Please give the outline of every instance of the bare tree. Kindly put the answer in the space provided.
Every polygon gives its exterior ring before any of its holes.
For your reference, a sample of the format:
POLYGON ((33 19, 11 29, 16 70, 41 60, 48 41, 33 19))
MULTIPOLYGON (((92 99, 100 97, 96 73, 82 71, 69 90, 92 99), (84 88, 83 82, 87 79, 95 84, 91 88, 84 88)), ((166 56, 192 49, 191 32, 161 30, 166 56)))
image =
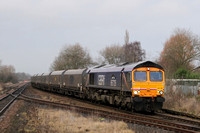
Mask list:
POLYGON ((61 52, 58 57, 55 57, 55 59, 53 63, 51 64, 50 71, 59 70, 67 69, 66 68, 66 64, 63 56, 64 56, 62 52, 61 52))
POLYGON ((145 59, 145 52, 141 47, 141 46, 140 42, 134 41, 136 42, 129 42, 129 34, 127 30, 126 30, 124 39, 125 43, 123 46, 117 45, 112 45, 107 47, 101 51, 100 52, 101 56, 105 57, 104 58, 104 62, 111 64, 116 64, 122 62, 129 62, 129 63, 142 61, 143 60, 145 59))
POLYGON ((168 76, 172 76, 177 70, 179 68, 190 69, 193 67, 191 62, 199 58, 200 54, 200 44, 199 37, 188 31, 184 29, 176 29, 169 39, 165 42, 165 45, 163 50, 161 53, 160 58, 159 60, 160 64, 164 66, 168 74, 168 76))
POLYGON ((141 61, 145 59, 145 50, 142 49, 141 46, 140 42, 136 42, 138 41, 134 42, 131 42, 127 44, 124 45, 124 57, 125 57, 124 61, 127 62, 137 62, 141 61))
POLYGON ((125 35, 125 39, 124 37, 125 43, 126 46, 129 42, 129 33, 126 29, 125 35))
POLYGON ((125 36, 125 43, 123 47, 124 51, 124 57, 123 61, 126 62, 136 62, 141 61, 145 59, 145 52, 141 47, 141 46, 140 42, 134 41, 136 42, 129 42, 129 33, 126 29, 125 36))
POLYGON ((30 80, 31 76, 31 75, 23 72, 20 72, 16 73, 16 74, 18 81, 30 80))
POLYGON ((100 50, 101 57, 102 55, 105 60, 104 62, 111 64, 116 64, 122 62, 123 62, 123 47, 119 45, 114 45, 116 44, 109 46, 104 49, 101 51, 100 50))
POLYGON ((84 68, 92 64, 92 60, 89 54, 86 49, 83 49, 78 43, 74 45, 69 45, 65 46, 61 52, 60 53, 58 57, 56 57, 53 63, 50 68, 51 71, 54 70, 72 69, 84 68))
POLYGON ((1 65, 0 68, 0 82, 6 83, 7 82, 11 82, 16 83, 17 82, 17 78, 15 74, 15 70, 14 66, 10 65, 11 66, 1 65))

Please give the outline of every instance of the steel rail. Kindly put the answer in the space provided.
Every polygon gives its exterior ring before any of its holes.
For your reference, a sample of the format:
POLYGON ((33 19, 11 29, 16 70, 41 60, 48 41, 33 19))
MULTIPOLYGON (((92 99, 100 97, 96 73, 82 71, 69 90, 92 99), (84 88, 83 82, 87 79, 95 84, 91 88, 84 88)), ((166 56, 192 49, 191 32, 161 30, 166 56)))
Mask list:
POLYGON ((8 97, 13 93, 19 90, 17 89, 15 90, 10 93, 7 92, 6 94, 8 94, 0 98, 0 102, 1 101, 8 97))
POLYGON ((0 104, 2 102, 6 102, 6 103, 0 110, 0 115, 1 117, 8 108, 17 98, 26 88, 28 84, 28 83, 18 88, 14 91, 13 92, 8 94, 4 97, 0 99, 0 104), (9 99, 10 96, 10 101, 9 99))
POLYGON ((15 93, 17 90, 18 92, 18 87, 19 89, 21 86, 20 87, 18 86, 16 87, 10 87, 13 88, 0 96, 0 101, 1 101, 9 96, 9 94, 15 93), (17 88, 17 89, 13 90, 14 91, 10 92, 12 89, 16 88, 17 88))
POLYGON ((191 124, 200 126, 200 121, 195 119, 194 120, 182 118, 177 116, 173 116, 170 114, 165 113, 167 114, 164 113, 155 113, 156 115, 170 120, 174 120, 183 122, 187 123, 191 123, 191 124))
POLYGON ((200 120, 200 117, 192 114, 181 112, 176 111, 167 109, 162 109, 161 111, 165 113, 174 115, 183 116, 194 119, 200 120))

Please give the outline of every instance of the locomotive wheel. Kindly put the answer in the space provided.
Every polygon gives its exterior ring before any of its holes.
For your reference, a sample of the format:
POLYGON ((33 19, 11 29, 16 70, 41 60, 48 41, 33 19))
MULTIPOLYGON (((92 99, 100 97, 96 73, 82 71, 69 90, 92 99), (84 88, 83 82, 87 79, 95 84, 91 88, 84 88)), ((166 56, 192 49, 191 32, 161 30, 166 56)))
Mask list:
POLYGON ((117 102, 118 101, 114 100, 114 106, 117 107, 117 102))
POLYGON ((132 103, 130 102, 127 103, 127 108, 128 110, 132 110, 132 103))
POLYGON ((146 112, 150 112, 153 111, 151 104, 152 103, 146 103, 145 106, 145 110, 146 112))
POLYGON ((144 103, 142 102, 137 102, 135 103, 134 104, 134 110, 138 112, 141 111, 145 110, 144 109, 144 103))
POLYGON ((95 95, 93 99, 95 104, 96 102, 97 104, 97 97, 95 95))

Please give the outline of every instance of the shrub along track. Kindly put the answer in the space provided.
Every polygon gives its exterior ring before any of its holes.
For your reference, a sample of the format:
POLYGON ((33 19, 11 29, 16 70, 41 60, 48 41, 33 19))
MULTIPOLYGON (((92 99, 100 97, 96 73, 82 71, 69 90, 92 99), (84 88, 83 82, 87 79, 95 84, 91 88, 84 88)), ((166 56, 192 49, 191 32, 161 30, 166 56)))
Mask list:
MULTIPOLYGON (((30 90, 28 88, 27 92, 29 90, 28 94, 32 96, 22 95, 18 98, 29 102, 30 102, 47 105, 51 106, 56 107, 73 110, 79 112, 86 114, 92 114, 111 119, 120 120, 124 121, 128 123, 131 123, 148 126, 155 127, 171 131, 180 132, 193 132, 200 131, 200 121, 189 119, 185 119, 173 116, 167 116, 167 114, 164 115, 160 114, 150 115, 137 113, 123 110, 119 110, 119 109, 103 105, 101 105, 87 101, 71 97, 68 99, 73 99, 73 103, 74 102, 78 101, 83 103, 82 106, 78 105, 79 104, 75 105, 58 102, 54 102, 49 100, 44 100, 37 97, 42 97, 38 95, 31 94, 30 90), (86 102, 90 104, 92 104, 92 106, 98 106, 98 108, 88 107, 83 107, 86 102)), ((62 97, 61 95, 58 96, 62 97)))
POLYGON ((5 94, 0 97, 0 115, 1 117, 8 108, 17 98, 21 93, 25 90, 29 83, 24 83, 26 84, 23 84, 19 87, 14 90, 10 91, 8 92, 10 93, 5 94))

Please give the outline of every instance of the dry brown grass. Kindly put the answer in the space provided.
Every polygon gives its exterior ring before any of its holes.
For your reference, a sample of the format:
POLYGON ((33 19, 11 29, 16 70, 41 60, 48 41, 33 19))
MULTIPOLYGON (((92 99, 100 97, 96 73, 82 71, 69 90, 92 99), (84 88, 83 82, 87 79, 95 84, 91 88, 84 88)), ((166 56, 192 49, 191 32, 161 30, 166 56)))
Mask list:
POLYGON ((32 103, 25 103, 23 106, 19 107, 17 112, 16 114, 12 119, 12 121, 9 127, 10 128, 4 129, 3 133, 21 132, 32 133, 83 133, 87 132, 92 133, 131 133, 135 131, 135 132, 142 133, 158 133, 162 132, 167 133, 168 131, 143 125, 131 124, 132 123, 127 124, 121 121, 109 120, 101 117, 90 115, 85 115, 70 111, 56 108, 52 108, 48 106, 44 105, 36 105, 32 103))
POLYGON ((39 123, 39 128, 41 132, 48 132, 71 133, 82 133, 86 132, 93 133, 93 132, 98 133, 132 133, 133 131, 129 129, 126 123, 118 121, 113 121, 109 122, 107 121, 103 118, 99 118, 95 116, 85 117, 82 116, 77 113, 72 113, 74 112, 60 110, 52 109, 38 109, 38 119, 40 120, 39 123))
POLYGON ((167 89, 167 93, 165 93, 165 96, 164 96, 166 100, 164 103, 164 108, 170 109, 178 111, 183 112, 194 114, 200 116, 200 102, 199 98, 194 96, 188 95, 186 95, 180 92, 174 92, 171 85, 167 89))
POLYGON ((0 93, 3 89, 3 88, 1 84, 0 85, 0 93))
POLYGON ((4 93, 3 92, 3 85, 4 87, 3 83, 0 83, 0 94, 4 93))

